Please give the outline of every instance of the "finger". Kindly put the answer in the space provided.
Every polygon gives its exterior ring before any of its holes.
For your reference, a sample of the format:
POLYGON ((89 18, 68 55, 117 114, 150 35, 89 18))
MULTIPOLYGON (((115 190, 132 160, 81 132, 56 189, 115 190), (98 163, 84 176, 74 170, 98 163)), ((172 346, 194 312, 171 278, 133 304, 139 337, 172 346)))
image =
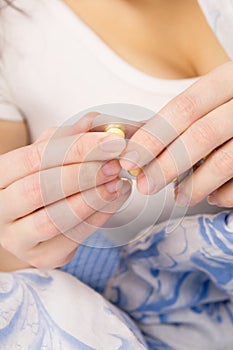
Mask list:
POLYGON ((42 132, 42 133, 39 137, 34 143, 34 144, 39 143, 46 140, 54 135, 55 133, 59 128, 54 126, 55 127, 51 127, 42 132))
POLYGON ((101 113, 97 112, 90 112, 84 115, 84 116, 71 126, 72 130, 76 133, 84 133, 88 132, 92 129, 94 121, 98 116, 101 113))
POLYGON ((233 82, 232 78, 233 68, 233 63, 229 62, 217 68, 201 78, 182 93, 173 99, 156 115, 147 122, 140 130, 136 132, 130 140, 122 156, 121 161, 122 167, 128 170, 133 168, 135 163, 141 167, 150 162, 155 157, 168 145, 198 119, 228 101, 232 98, 233 82))
POLYGON ((96 212, 81 223, 64 234, 68 237, 78 243, 82 243, 94 232, 100 227, 107 222, 107 221, 114 213, 118 211, 129 196, 131 192, 131 185, 128 180, 124 180, 124 185, 121 189, 117 198, 113 201, 107 204, 104 208, 104 212, 96 212))
POLYGON ((72 125, 63 126, 59 127, 51 127, 45 130, 35 142, 36 143, 38 143, 47 140, 52 137, 57 138, 75 135, 75 134, 88 132, 91 128, 94 120, 99 113, 97 112, 90 112, 83 116, 82 118, 72 125))
POLYGON ((40 242, 46 241, 60 234, 68 231, 79 224, 97 211, 105 212, 103 208, 110 202, 114 201, 120 193, 124 194, 129 191, 129 182, 126 183, 119 179, 117 179, 93 189, 88 190, 81 194, 77 194, 46 207, 46 209, 41 209, 32 214, 7 225, 7 228, 1 236, 1 245, 7 250, 8 250, 21 259, 25 261, 25 256, 29 250, 36 246, 40 242))
POLYGON ((5 188, 19 179, 42 170, 60 166, 63 165, 89 161, 103 161, 115 158, 122 152, 126 144, 125 140, 113 134, 99 133, 92 132, 94 133, 89 133, 70 136, 60 139, 55 139, 48 143, 44 142, 24 147, 5 154, 0 157, 0 188, 5 188))
POLYGON ((1 244, 8 250, 10 250, 9 242, 14 242, 14 247, 19 250, 27 250, 42 241, 45 241, 52 238, 57 235, 68 230, 77 225, 91 215, 96 211, 100 211, 106 204, 108 202, 114 200, 117 196, 117 187, 119 184, 120 180, 116 179, 111 182, 96 188, 89 190, 82 194, 78 194, 74 195, 52 204, 12 223, 8 223, 8 228, 5 235, 1 237, 1 244), (19 232, 21 232, 20 238, 15 235, 19 232))
POLYGON ((194 172, 192 176, 187 178, 180 183, 176 191, 177 200, 178 204, 184 206, 188 204, 190 205, 194 205, 203 199, 209 194, 230 180, 233 176, 233 140, 231 140, 217 150, 213 152, 201 166, 194 172))
POLYGON ((78 244, 67 237, 63 235, 59 235, 45 242, 40 243, 35 247, 25 254, 24 261, 28 262, 32 266, 41 269, 52 269, 63 266, 71 260, 75 253, 78 247, 78 244))
POLYGON ((127 184, 129 191, 123 190, 127 191, 125 193, 120 195, 114 202, 107 204, 105 208, 105 212, 96 212, 93 214, 80 224, 70 230, 63 235, 59 235, 47 241, 42 242, 38 244, 30 250, 27 254, 27 261, 33 266, 41 269, 56 268, 64 265, 69 262, 74 255, 80 243, 82 243, 92 234, 99 228, 104 225, 111 216, 115 212, 121 207, 128 197, 130 193, 130 188, 129 184, 127 184))
POLYGON ((221 207, 233 208, 233 178, 226 183, 217 189, 208 196, 208 200, 209 204, 214 205, 221 207))
POLYGON ((133 134, 141 127, 146 123, 146 121, 142 121, 138 122, 126 119, 104 114, 98 114, 93 121, 91 130, 94 131, 101 132, 106 130, 106 129, 109 125, 113 125, 122 129, 124 132, 127 139, 132 137, 133 134))
POLYGON ((216 148, 232 138, 233 132, 233 127, 231 111, 233 105, 233 101, 231 100, 208 114, 201 119, 198 120, 178 138, 170 145, 154 160, 144 168, 144 173, 150 178, 150 182, 141 174, 138 178, 138 189, 143 193, 150 194, 160 190, 161 189, 175 178, 186 171, 216 148), (150 184, 150 188, 146 188, 146 184, 150 184))
POLYGON ((10 222, 27 215, 40 208, 82 191, 98 186, 107 182, 111 181, 119 175, 121 168, 118 160, 112 160, 105 163, 101 162, 92 162, 67 165, 63 167, 58 167, 42 171, 26 177, 15 182, 0 192, 0 210, 5 222, 10 222), (13 200, 17 197, 17 201, 13 200))

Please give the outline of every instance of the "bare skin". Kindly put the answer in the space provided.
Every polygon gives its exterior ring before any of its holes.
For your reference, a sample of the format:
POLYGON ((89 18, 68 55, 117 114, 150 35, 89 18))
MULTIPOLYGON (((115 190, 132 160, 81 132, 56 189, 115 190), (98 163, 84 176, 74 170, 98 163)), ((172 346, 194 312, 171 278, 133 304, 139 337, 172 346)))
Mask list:
MULTIPOLYGON (((89 26, 102 38, 104 42, 126 61, 147 74, 161 78, 174 79, 188 78, 203 75, 219 65, 230 60, 216 39, 209 27, 196 1, 192 0, 108 0, 93 1, 89 0, 65 0, 66 4, 89 26)), ((0 153, 4 153, 16 148, 24 146, 28 143, 29 135, 25 124, 0 121, 0 153)), ((0 247, 0 271, 10 271, 31 266, 30 263, 22 261, 4 249, 0 247)))
POLYGON ((229 60, 229 59, 210 28, 196 0, 101 0, 97 1, 87 0, 65 0, 66 4, 89 26, 102 38, 104 42, 129 63, 146 73, 160 78, 177 79, 188 78, 203 75, 219 65, 229 60))
POLYGON ((22 122, 16 122, 0 121, 0 154, 2 154, 17 148, 25 146, 28 142, 28 133, 26 123, 22 122))
MULTIPOLYGON (((28 144, 28 133, 26 124, 23 122, 16 122, 0 121, 0 153, 2 154, 10 151, 17 148, 25 146, 28 144)), ((0 270, 3 271, 13 271, 13 270, 25 268, 30 266, 29 264, 17 258, 12 254, 0 246, 0 270)))

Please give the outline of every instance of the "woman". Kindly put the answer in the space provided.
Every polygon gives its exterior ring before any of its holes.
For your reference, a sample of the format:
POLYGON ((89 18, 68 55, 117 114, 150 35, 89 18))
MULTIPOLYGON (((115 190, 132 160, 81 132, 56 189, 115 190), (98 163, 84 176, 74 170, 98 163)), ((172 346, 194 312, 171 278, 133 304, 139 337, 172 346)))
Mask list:
MULTIPOLYGON (((182 205, 195 204, 209 196, 209 202, 232 208, 232 139, 231 101, 233 92, 231 74, 233 49, 230 41, 231 21, 226 25, 227 14, 232 5, 230 1, 221 5, 208 1, 106 1, 24 1, 12 2, 20 11, 10 7, 2 8, 1 109, 1 124, 2 156, 0 160, 1 170, 1 270, 12 271, 32 266, 43 268, 52 268, 64 265, 74 256, 78 242, 70 239, 76 226, 83 235, 80 241, 102 226, 130 195, 130 184, 117 179, 122 167, 129 169, 133 164, 146 170, 137 179, 138 190, 144 194, 154 194, 201 159, 208 155, 207 160, 176 189, 178 203, 182 205), (42 168, 43 184, 49 183, 48 199, 40 187, 42 154, 55 129, 45 131, 39 139, 41 132, 51 126, 63 124, 65 118, 94 106, 113 102, 136 104, 158 112, 157 116, 149 115, 150 119, 131 138, 128 145, 120 137, 98 133, 87 133, 92 127, 96 114, 90 114, 76 123, 74 127, 62 128, 57 131, 51 157, 42 168), (64 215, 64 192, 51 191, 51 184, 56 184, 57 176, 60 172, 61 159, 54 157, 58 148, 64 150, 62 145, 75 146, 70 148, 62 181, 69 204, 76 215, 76 220, 64 215), (77 162, 94 174, 78 189, 76 183, 66 185, 69 179, 80 174, 77 162), (94 201, 99 195, 103 200, 94 210, 83 201, 82 192, 94 201), (178 163, 181 149, 187 150, 188 159, 178 163), (97 150, 87 164, 83 160, 97 144, 97 150), (62 217, 61 221, 50 220, 54 209, 56 218, 62 217), (33 144, 25 147, 28 137, 33 144), (122 154, 121 161, 111 160, 122 154), (174 165, 169 153, 176 160, 174 165), (205 19, 212 25, 213 32, 205 19), (194 190, 190 192, 190 182, 194 190), (112 200, 116 206, 112 210, 112 200), (18 147, 15 151, 4 153, 18 147)), ((63 269, 70 271, 77 261, 73 273, 102 292, 108 280, 117 269, 113 262, 109 273, 103 277, 103 283, 98 285, 88 272, 84 273, 80 263, 84 248, 80 247, 73 261, 63 269)), ((209 213, 212 209, 204 202, 188 213, 209 213)), ((167 220, 171 214, 172 209, 167 210, 169 203, 165 203, 165 212, 160 221, 167 220)), ((110 250, 112 254, 119 254, 119 250, 110 250)), ((160 203, 160 198, 155 196, 154 200, 160 203)), ((92 270, 93 262, 87 270, 92 270)))

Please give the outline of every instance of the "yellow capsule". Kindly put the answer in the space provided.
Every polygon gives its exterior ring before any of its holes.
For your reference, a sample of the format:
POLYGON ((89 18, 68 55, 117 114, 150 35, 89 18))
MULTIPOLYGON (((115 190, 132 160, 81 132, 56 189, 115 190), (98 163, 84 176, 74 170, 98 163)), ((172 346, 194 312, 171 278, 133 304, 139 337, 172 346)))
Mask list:
POLYGON ((134 169, 128 170, 128 173, 133 176, 137 177, 142 171, 142 169, 141 168, 138 168, 134 169))
MULTIPOLYGON (((123 138, 125 138, 125 136, 124 127, 118 124, 110 124, 106 126, 104 130, 106 131, 104 132, 112 133, 117 135, 123 138)), ((141 168, 138 168, 130 170, 129 169, 128 173, 133 176, 137 177, 142 171, 142 169, 141 168)))
POLYGON ((105 127, 105 132, 112 133, 117 135, 123 138, 125 138, 125 133, 123 129, 124 128, 119 125, 113 124, 111 124, 105 127))

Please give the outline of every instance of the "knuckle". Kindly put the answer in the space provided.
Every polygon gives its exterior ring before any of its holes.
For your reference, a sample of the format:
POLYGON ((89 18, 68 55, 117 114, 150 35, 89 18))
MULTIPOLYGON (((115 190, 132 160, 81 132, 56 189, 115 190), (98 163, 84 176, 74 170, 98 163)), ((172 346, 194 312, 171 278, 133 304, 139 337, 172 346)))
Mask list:
POLYGON ((53 268, 52 263, 52 256, 47 250, 46 252, 45 246, 40 246, 41 243, 38 244, 38 245, 34 247, 29 251, 27 253, 25 257, 25 260, 32 266, 39 269, 46 269, 53 268))
POLYGON ((71 260, 75 253, 74 251, 73 253, 61 258, 54 262, 54 266, 53 268, 61 267, 65 265, 71 260))
POLYGON ((33 145, 27 148, 23 156, 23 162, 25 167, 30 173, 34 173, 36 171, 40 169, 41 161, 41 153, 37 144, 33 144, 33 145))
POLYGON ((0 241, 1 247, 9 252, 13 253, 17 248, 17 241, 14 239, 12 238, 14 237, 12 234, 12 225, 10 224, 6 224, 8 225, 3 225, 1 228, 1 239, 0 241))
POLYGON ((21 256, 23 252, 21 251, 19 242, 10 234, 9 230, 8 230, 2 235, 1 236, 1 247, 12 254, 13 254, 16 256, 20 255, 19 254, 19 252, 21 256))
POLYGON ((77 178, 77 183, 79 191, 85 190, 87 185, 90 186, 93 184, 94 184, 94 180, 96 175, 93 175, 97 173, 97 169, 92 166, 93 167, 93 171, 89 171, 89 168, 87 167, 87 163, 83 163, 81 164, 80 165, 79 170, 77 178))
POLYGON ((195 96, 186 93, 186 94, 181 95, 177 98, 175 108, 175 114, 181 115, 181 116, 192 120, 196 112, 198 103, 197 104, 197 99, 195 96))
POLYGON ((1 244, 2 248, 8 251, 11 251, 12 247, 12 241, 6 234, 2 234, 4 235, 1 235, 1 244))
POLYGON ((230 152, 223 149, 219 149, 221 150, 216 151, 212 158, 212 163, 214 168, 217 173, 218 174, 226 176, 232 175, 233 171, 233 152, 230 152))
POLYGON ((7 224, 8 225, 1 225, 0 229, 1 229, 0 243, 2 248, 8 251, 10 251, 12 248, 12 239, 11 230, 11 225, 7 224))
POLYGON ((34 207, 40 207, 42 204, 42 197, 39 179, 39 178, 38 174, 37 176, 31 176, 27 178, 24 179, 22 184, 21 191, 22 196, 34 207))
POLYGON ((43 241, 48 240, 60 233, 58 226, 57 228, 54 222, 53 224, 53 220, 50 216, 49 213, 46 212, 46 210, 41 210, 35 214, 33 218, 33 224, 34 228, 38 234, 40 238, 41 242, 43 239, 43 241))
POLYGON ((75 141, 74 146, 74 153, 75 159, 76 157, 79 161, 83 161, 85 157, 85 147, 84 142, 85 144, 85 139, 84 137, 80 137, 75 141))
POLYGON ((154 149, 157 154, 158 148, 160 151, 161 147, 161 141, 155 136, 157 135, 153 135, 150 133, 148 134, 147 135, 148 142, 152 145, 152 149, 154 149))
POLYGON ((50 264, 49 259, 47 254, 38 255, 40 254, 33 253, 30 257, 27 258, 27 262, 32 266, 39 269, 46 269, 50 268, 50 264))
MULTIPOLYGON (((157 165, 156 174, 157 180, 163 186, 171 181, 177 176, 178 176, 178 170, 175 163, 175 160, 170 157, 170 159, 169 163, 161 162, 158 158, 157 165)), ((153 173, 155 173, 152 169, 150 176, 154 178, 153 173)))
POLYGON ((205 122, 201 120, 199 120, 195 125, 190 128, 190 136, 193 141, 197 144, 204 147, 209 146, 209 147, 215 144, 217 137, 216 133, 213 127, 205 122))
MULTIPOLYGON (((143 144, 141 146, 142 147, 144 152, 147 157, 152 157, 152 159, 154 155, 158 155, 156 154, 164 147, 162 143, 156 135, 151 132, 147 130, 145 130, 142 132, 145 134, 140 137, 140 139, 144 140, 143 144)), ((140 145, 140 141, 139 140, 139 145, 140 145)), ((137 141, 136 142, 137 144, 137 141)))

